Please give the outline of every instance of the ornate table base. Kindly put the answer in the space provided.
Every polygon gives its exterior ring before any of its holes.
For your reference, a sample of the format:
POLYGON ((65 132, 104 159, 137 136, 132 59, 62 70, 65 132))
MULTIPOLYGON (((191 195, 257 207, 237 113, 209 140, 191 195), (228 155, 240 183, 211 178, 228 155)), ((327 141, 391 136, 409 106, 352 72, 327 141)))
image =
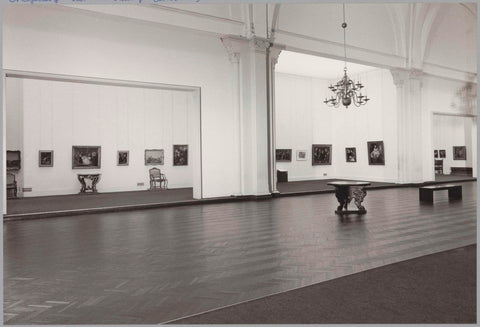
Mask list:
POLYGON ((367 212, 365 208, 362 203, 366 195, 365 186, 370 185, 370 183, 366 182, 349 182, 340 181, 336 182, 331 182, 327 184, 335 186, 335 195, 339 203, 339 205, 335 211, 336 214, 364 214, 367 212), (348 205, 353 198, 356 207, 357 205, 358 210, 348 210, 348 205))
POLYGON ((91 193, 95 193, 97 192, 96 185, 100 179, 100 174, 78 174, 77 177, 81 184, 81 188, 80 193, 85 193, 89 192, 91 193))

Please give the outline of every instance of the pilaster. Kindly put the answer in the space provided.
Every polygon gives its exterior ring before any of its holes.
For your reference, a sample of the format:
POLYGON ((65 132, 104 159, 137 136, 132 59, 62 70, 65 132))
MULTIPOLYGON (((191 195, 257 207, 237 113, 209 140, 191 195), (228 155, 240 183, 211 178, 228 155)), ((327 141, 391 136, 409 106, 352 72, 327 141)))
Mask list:
POLYGON ((268 106, 269 110, 269 171, 270 174, 269 179, 270 193, 279 193, 277 186, 276 162, 275 158, 276 140, 276 122, 275 99, 275 68, 278 61, 279 56, 281 52, 286 47, 279 45, 273 45, 269 48, 268 59, 268 71, 267 75, 268 79, 269 97, 269 102, 268 106))
MULTIPOLYGON (((428 146, 428 141, 422 129, 422 122, 426 119, 422 113, 422 84, 423 72, 417 69, 391 69, 392 76, 397 89, 397 131, 398 153, 398 172, 397 183, 418 183, 423 182, 423 171, 431 166, 431 162, 426 163, 422 154, 431 152, 428 146)), ((433 169, 433 166, 429 168, 433 169)))
POLYGON ((269 194, 268 133, 268 101, 267 78, 267 57, 270 44, 266 39, 256 37, 248 38, 236 36, 223 36, 221 40, 226 49, 233 67, 232 81, 233 89, 233 104, 236 122, 235 131, 237 147, 238 195, 262 195, 269 194))

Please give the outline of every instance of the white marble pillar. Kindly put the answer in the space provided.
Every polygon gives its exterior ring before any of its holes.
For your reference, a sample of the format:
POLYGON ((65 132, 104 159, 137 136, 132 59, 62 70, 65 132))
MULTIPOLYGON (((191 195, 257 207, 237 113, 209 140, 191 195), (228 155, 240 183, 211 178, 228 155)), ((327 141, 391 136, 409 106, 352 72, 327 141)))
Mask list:
POLYGON ((233 86, 233 105, 236 124, 234 133, 238 139, 237 145, 237 162, 236 173, 238 177, 238 195, 262 195, 269 194, 268 137, 268 126, 267 53, 270 43, 265 39, 254 37, 249 39, 237 36, 223 36, 221 40, 227 51, 233 66, 232 82, 233 86))
POLYGON ((392 76, 397 89, 397 131, 398 153, 398 183, 418 183, 423 182, 423 171, 429 167, 432 169, 431 162, 426 163, 423 155, 426 151, 431 152, 428 146, 429 142, 422 130, 422 121, 424 118, 422 114, 422 79, 423 73, 415 69, 391 69, 392 76))
POLYGON ((268 80, 269 96, 269 168, 270 174, 269 182, 270 193, 280 193, 277 189, 277 181, 275 152, 276 146, 276 122, 275 99, 275 67, 278 61, 278 58, 281 52, 285 48, 282 46, 274 45, 269 48, 269 53, 268 58, 269 62, 268 69, 269 69, 268 74, 269 82, 268 80))
POLYGON ((477 117, 472 117, 471 134, 472 142, 471 140, 472 156, 472 171, 473 175, 472 176, 476 178, 477 176, 477 125, 477 117))

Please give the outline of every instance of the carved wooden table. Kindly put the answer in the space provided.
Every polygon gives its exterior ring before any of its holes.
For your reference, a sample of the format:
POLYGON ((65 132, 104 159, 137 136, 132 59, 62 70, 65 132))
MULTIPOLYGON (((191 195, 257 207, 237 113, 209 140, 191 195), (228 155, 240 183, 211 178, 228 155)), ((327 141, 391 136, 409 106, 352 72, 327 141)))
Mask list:
POLYGON ((100 179, 101 174, 77 174, 78 180, 79 180, 81 184, 81 188, 80 193, 88 193, 86 192, 96 193, 97 191, 96 186, 98 182, 100 179))
POLYGON ((371 184, 368 182, 346 181, 333 181, 326 184, 336 187, 335 188, 335 195, 338 200, 339 204, 335 213, 338 214, 364 214, 367 212, 365 208, 362 203, 366 195, 365 187, 371 184), (359 210, 348 210, 348 205, 353 198, 354 202, 358 209, 359 210))

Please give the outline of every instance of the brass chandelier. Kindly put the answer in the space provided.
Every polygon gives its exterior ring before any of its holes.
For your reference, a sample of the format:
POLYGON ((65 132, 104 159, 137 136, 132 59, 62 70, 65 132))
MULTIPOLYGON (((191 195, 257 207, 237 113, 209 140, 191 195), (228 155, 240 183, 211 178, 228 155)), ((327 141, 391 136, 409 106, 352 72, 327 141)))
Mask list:
POLYGON ((349 78, 347 74, 346 45, 346 30, 347 24, 345 21, 345 4, 343 4, 343 21, 342 26, 344 33, 344 60, 345 64, 344 69, 344 74, 343 78, 334 85, 330 85, 328 88, 336 95, 332 95, 330 99, 325 98, 324 103, 329 106, 337 108, 341 102, 346 108, 353 103, 357 107, 364 105, 370 100, 367 96, 361 94, 361 90, 364 86, 358 82, 357 83, 349 78))

